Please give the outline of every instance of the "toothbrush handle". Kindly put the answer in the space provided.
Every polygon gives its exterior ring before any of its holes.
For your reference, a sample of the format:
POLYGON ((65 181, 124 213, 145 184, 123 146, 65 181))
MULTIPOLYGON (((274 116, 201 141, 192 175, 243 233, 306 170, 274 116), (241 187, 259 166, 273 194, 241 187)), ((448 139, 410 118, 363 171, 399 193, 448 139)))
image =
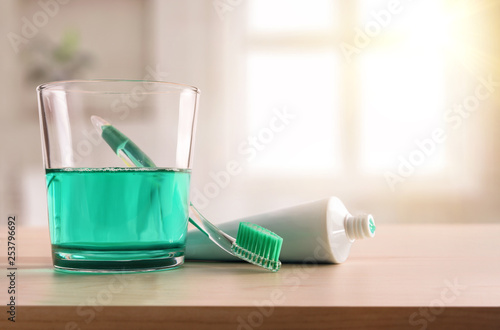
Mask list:
POLYGON ((210 240, 211 240, 217 245, 230 254, 234 255, 231 249, 236 240, 232 237, 226 234, 213 224, 211 223, 190 203, 189 212, 189 221, 195 226, 202 232, 207 235, 210 240))

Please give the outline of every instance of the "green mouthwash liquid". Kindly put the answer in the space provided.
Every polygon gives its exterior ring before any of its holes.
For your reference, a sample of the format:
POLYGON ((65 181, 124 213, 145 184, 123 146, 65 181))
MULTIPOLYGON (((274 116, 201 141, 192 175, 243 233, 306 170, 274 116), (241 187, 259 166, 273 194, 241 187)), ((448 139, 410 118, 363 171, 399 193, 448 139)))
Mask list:
POLYGON ((188 218, 190 170, 154 168, 67 168, 63 169, 47 169, 46 174, 49 220, 54 266, 60 269, 79 271, 133 271, 154 270, 179 266, 183 261, 188 218))

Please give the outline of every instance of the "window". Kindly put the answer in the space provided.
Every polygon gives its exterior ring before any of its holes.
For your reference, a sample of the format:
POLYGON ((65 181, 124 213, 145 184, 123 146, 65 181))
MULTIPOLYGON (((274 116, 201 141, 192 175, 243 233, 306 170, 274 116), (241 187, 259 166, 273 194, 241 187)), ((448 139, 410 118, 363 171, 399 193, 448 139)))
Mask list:
MULTIPOLYGON (((339 1, 314 1, 254 0, 248 3, 246 58, 247 123, 249 131, 257 131, 270 108, 280 105, 292 108, 300 119, 289 130, 286 142, 281 141, 269 147, 270 151, 261 154, 251 166, 264 172, 279 169, 291 171, 314 170, 328 171, 332 176, 353 167, 358 174, 381 174, 388 170, 396 169, 400 158, 408 157, 419 141, 432 135, 433 130, 442 126, 442 116, 446 106, 445 71, 445 47, 449 22, 441 1, 424 0, 417 3, 401 2, 395 7, 391 1, 359 1, 346 4, 339 1), (351 54, 341 47, 342 43, 356 48, 351 54)), ((445 169, 447 152, 445 145, 438 145, 419 167, 419 174, 436 174, 445 169)))
POLYGON ((339 111, 340 57, 331 39, 335 37, 337 24, 335 2, 325 0, 307 1, 271 1, 257 0, 248 3, 248 38, 246 60, 247 93, 249 118, 247 122, 249 130, 255 132, 261 128, 268 112, 274 107, 285 107, 297 118, 287 129, 286 143, 282 141, 271 144, 266 152, 261 153, 251 166, 262 171, 275 170, 294 172, 319 170, 324 171, 338 170, 341 156, 338 143, 339 139, 339 111))

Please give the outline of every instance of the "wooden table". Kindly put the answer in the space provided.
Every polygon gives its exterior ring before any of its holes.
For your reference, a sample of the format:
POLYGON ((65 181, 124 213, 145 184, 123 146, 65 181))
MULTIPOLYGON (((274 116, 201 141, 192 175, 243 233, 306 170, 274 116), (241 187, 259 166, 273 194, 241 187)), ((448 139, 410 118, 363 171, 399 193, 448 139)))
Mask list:
MULTIPOLYGON (((17 228, 16 321, 7 322, 8 313, 1 313, 0 329, 213 329, 308 329, 341 327, 348 328, 370 327, 385 329, 431 329, 441 327, 453 329, 500 329, 500 225, 378 225, 375 239, 356 242, 346 263, 340 265, 286 264, 278 273, 271 273, 245 263, 188 262, 179 269, 161 272, 120 275, 87 275, 58 273, 52 270, 48 232, 47 228, 17 228)), ((9 278, 4 275, 0 283, 1 303, 7 310, 9 278)), ((6 229, 0 235, 2 250, 6 256, 6 229)), ((8 275, 6 257, 2 258, 2 267, 8 275)))

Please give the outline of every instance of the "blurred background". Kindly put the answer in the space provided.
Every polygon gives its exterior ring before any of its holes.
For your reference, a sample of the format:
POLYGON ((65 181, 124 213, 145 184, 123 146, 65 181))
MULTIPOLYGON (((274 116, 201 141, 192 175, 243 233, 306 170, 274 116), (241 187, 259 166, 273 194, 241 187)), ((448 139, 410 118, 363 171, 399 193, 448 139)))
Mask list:
POLYGON ((373 213, 378 223, 441 222, 497 222, 500 209, 500 29, 500 5, 499 1, 389 0, 213 0, 208 1, 138 0, 1 0, 0 5, 0 64, 2 68, 0 79, 0 130, 2 154, 0 169, 2 222, 11 214, 16 215, 19 223, 34 226, 47 226, 45 183, 35 88, 41 83, 54 80, 104 78, 147 79, 184 83, 200 87, 201 95, 192 182, 192 201, 215 223, 332 195, 340 197, 351 212, 364 211, 373 213))

